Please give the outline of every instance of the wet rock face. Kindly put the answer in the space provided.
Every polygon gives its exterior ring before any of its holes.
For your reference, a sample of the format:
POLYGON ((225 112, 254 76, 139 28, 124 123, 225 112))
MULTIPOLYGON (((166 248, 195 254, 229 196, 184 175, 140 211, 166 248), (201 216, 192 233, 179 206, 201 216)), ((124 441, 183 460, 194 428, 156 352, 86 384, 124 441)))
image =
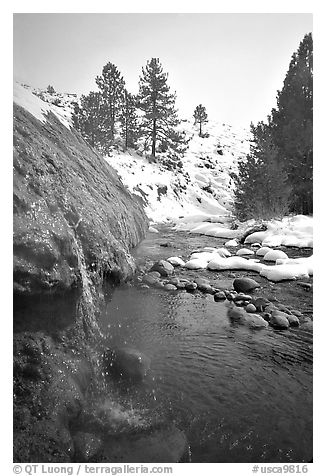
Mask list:
POLYGON ((98 277, 107 277, 115 282, 123 279, 131 272, 133 265, 128 253, 130 248, 136 245, 142 237, 147 226, 145 215, 137 201, 126 191, 117 175, 110 166, 73 131, 67 129, 51 114, 47 122, 43 123, 15 104, 14 113, 14 288, 18 294, 35 294, 47 291, 65 291, 79 286, 83 278, 81 268, 98 277))
POLYGON ((69 430, 70 422, 78 417, 84 405, 85 395, 94 370, 89 364, 92 353, 84 337, 98 337, 96 317, 100 300, 98 290, 104 283, 117 283, 129 277, 134 270, 134 263, 128 251, 144 237, 147 220, 139 202, 127 192, 114 170, 75 132, 64 127, 53 114, 49 114, 46 123, 41 122, 21 107, 14 105, 14 311, 14 462, 70 462, 76 452, 86 460, 97 448, 81 437, 74 442, 69 430))

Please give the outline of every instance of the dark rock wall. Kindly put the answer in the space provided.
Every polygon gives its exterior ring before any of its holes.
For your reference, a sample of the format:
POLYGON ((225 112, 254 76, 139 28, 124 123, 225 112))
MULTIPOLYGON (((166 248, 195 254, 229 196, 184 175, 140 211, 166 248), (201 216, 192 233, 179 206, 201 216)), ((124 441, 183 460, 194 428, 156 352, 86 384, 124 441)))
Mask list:
POLYGON ((14 195, 13 199, 14 227, 14 461, 27 462, 68 462, 76 459, 70 426, 82 410, 89 387, 98 376, 96 347, 100 339, 96 319, 101 301, 103 285, 109 283, 113 285, 128 278, 134 272, 134 263, 129 252, 143 237, 148 226, 146 217, 137 199, 129 194, 114 171, 97 152, 90 148, 74 130, 68 130, 51 112, 46 122, 42 123, 23 108, 14 104, 14 195))

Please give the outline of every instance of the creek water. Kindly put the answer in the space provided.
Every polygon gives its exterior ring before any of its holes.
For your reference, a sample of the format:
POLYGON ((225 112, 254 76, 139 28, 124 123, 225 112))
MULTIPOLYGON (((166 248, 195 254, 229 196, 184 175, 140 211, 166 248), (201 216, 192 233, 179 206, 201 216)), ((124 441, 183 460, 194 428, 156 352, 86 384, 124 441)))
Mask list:
MULTIPOLYGON (((151 358, 151 369, 144 381, 121 391, 121 403, 131 405, 137 413, 174 422, 186 434, 191 448, 192 462, 306 462, 312 460, 312 327, 308 320, 299 327, 283 331, 277 331, 271 328, 256 330, 232 324, 227 317, 227 306, 225 302, 214 302, 213 296, 201 293, 173 292, 133 285, 116 289, 103 312, 100 324, 110 346, 134 348, 151 358)), ((161 247, 163 237, 151 234, 135 251, 135 258, 140 263, 179 254, 181 249, 210 245, 215 247, 217 242, 205 237, 188 237, 186 245, 184 236, 170 230, 165 232, 164 238, 170 239, 178 250, 161 247)))

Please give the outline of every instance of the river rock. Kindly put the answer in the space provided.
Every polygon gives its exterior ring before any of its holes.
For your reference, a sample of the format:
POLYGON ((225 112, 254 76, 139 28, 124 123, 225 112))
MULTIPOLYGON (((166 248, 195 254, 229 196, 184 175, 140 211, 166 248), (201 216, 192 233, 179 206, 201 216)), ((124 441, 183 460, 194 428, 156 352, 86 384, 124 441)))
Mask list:
POLYGON ((266 320, 268 323, 271 319, 271 313, 267 312, 263 312, 261 315, 265 321, 266 320))
POLYGON ((174 268, 172 264, 171 265, 168 261, 162 260, 155 262, 154 264, 150 270, 150 272, 152 271, 156 271, 160 273, 160 275, 164 277, 169 276, 174 273, 174 268))
POLYGON ((180 283, 179 278, 173 277, 174 278, 170 278, 168 281, 168 284, 171 284, 178 287, 178 286, 180 283))
POLYGON ((271 314, 271 317, 269 322, 271 326, 277 329, 286 329, 288 328, 290 324, 289 325, 288 315, 285 313, 281 311, 277 310, 273 310, 271 314))
POLYGON ((246 313, 243 309, 244 308, 237 307, 232 304, 231 304, 227 311, 227 316, 230 320, 232 322, 236 322, 240 323, 244 320, 246 313))
POLYGON ((256 281, 250 278, 242 277, 244 278, 238 278, 234 279, 233 284, 233 288, 238 292, 249 292, 261 286, 256 282, 256 281))
POLYGON ((185 288, 186 290, 191 292, 197 289, 197 284, 194 282, 189 282, 185 283, 185 288))
POLYGON ((153 276, 149 274, 147 274, 142 277, 142 283, 147 284, 151 286, 154 286, 159 281, 158 278, 153 276))
POLYGON ((263 256, 264 261, 267 261, 276 262, 277 259, 284 259, 288 258, 287 254, 280 250, 270 250, 263 256))
POLYGON ((255 306, 256 305, 254 305, 251 303, 247 305, 245 309, 247 311, 245 312, 251 313, 255 313, 257 310, 255 306))
POLYGON ((264 311, 265 308, 270 304, 269 300, 262 297, 259 297, 252 300, 252 304, 256 307, 257 311, 260 312, 264 311))
POLYGON ((126 349, 109 350, 105 352, 103 357, 105 368, 109 373, 129 380, 136 381, 142 380, 146 375, 150 367, 150 359, 142 353, 134 349, 130 349, 126 348, 126 349))
POLYGON ((270 251, 271 251, 271 248, 270 247, 262 246, 261 248, 256 251, 256 256, 263 257, 270 251))
POLYGON ((301 313, 300 311, 293 309, 290 310, 292 315, 297 316, 299 319, 299 317, 303 317, 302 311, 301 313))
POLYGON ((75 461, 80 462, 86 462, 93 458, 102 446, 102 442, 101 438, 91 433, 82 432, 80 431, 75 434, 73 438, 75 453, 74 457, 75 461))
POLYGON ((262 318, 259 314, 251 314, 245 313, 242 319, 245 324, 252 328, 258 329, 259 328, 264 328, 268 327, 268 322, 262 318))
POLYGON ((243 293, 238 293, 236 296, 235 295, 233 300, 236 302, 239 301, 251 301, 252 297, 249 295, 247 295, 243 293))
POLYGON ((224 292, 222 291, 220 291, 214 294, 214 301, 225 300, 226 298, 226 296, 224 292))
POLYGON ((188 454, 189 446, 185 434, 173 425, 171 426, 124 434, 113 436, 108 436, 105 441, 103 448, 98 458, 98 462, 118 463, 173 463, 182 462, 188 454))
POLYGON ((171 257, 166 260, 175 267, 180 266, 180 267, 184 267, 185 266, 185 262, 179 257, 171 257))
POLYGON ((245 256, 254 255, 254 251, 247 248, 242 248, 238 250, 236 254, 238 256, 245 256))
POLYGON ((152 277, 160 279, 161 278, 161 274, 157 271, 151 271, 147 273, 147 275, 152 276, 152 277))
POLYGON ((176 286, 172 284, 169 283, 164 285, 164 289, 168 291, 176 291, 178 289, 177 286, 176 286))
POLYGON ((300 321, 299 321, 298 317, 292 314, 287 314, 287 318, 291 327, 298 327, 300 325, 300 321))

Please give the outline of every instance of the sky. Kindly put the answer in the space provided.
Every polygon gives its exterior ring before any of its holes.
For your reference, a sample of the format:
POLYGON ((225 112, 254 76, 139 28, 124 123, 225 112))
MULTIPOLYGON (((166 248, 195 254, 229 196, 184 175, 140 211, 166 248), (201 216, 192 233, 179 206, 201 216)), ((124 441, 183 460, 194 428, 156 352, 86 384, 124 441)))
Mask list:
POLYGON ((164 71, 168 73, 168 84, 177 95, 177 106, 180 117, 191 117, 196 106, 201 103, 206 107, 208 118, 235 125, 248 127, 251 121, 264 120, 276 104, 277 89, 281 89, 291 57, 305 34, 312 31, 312 14, 306 13, 156 13, 100 13, 96 14, 80 13, 15 13, 14 18, 14 77, 32 86, 43 88, 50 84, 59 92, 86 94, 96 89, 95 76, 100 75, 104 65, 109 61, 115 64, 125 79, 127 88, 131 93, 137 93, 139 77, 143 66, 153 57, 159 57, 164 71))

